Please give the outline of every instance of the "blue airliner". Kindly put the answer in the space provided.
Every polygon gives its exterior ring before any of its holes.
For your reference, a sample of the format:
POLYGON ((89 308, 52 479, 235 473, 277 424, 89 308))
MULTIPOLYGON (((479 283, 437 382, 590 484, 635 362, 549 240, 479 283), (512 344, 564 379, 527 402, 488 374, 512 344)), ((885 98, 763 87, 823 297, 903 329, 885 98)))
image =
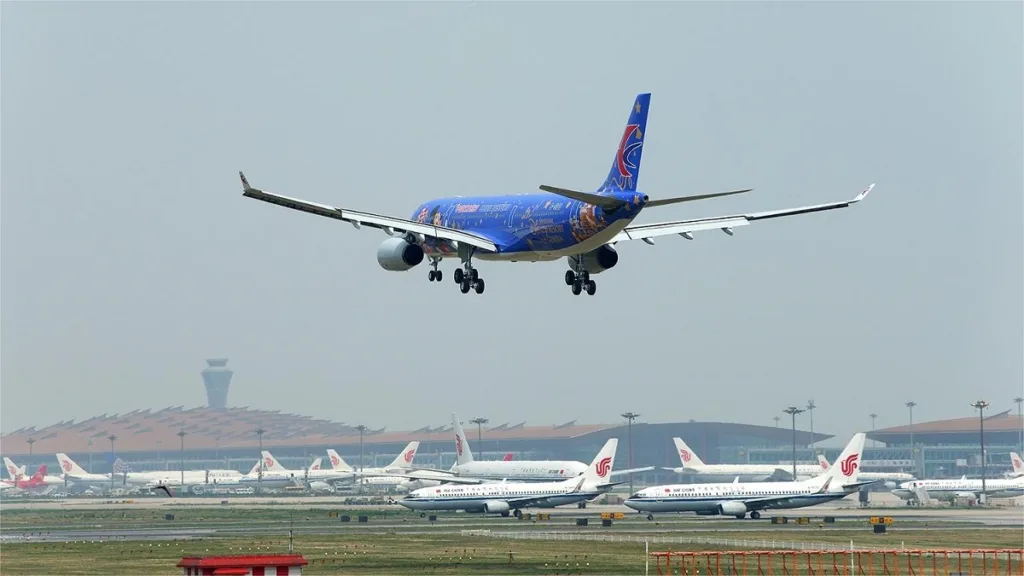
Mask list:
POLYGON ((637 95, 607 177, 594 193, 542 185, 540 193, 497 196, 454 197, 432 200, 419 205, 409 219, 361 212, 283 196, 251 187, 242 171, 243 196, 351 223, 357 229, 365 226, 380 229, 390 236, 377 249, 378 264, 388 271, 407 271, 428 259, 430 266, 429 281, 441 281, 444 273, 437 267, 445 258, 458 258, 462 267, 455 270, 454 279, 463 293, 483 293, 485 284, 474 265, 474 259, 487 261, 536 262, 566 258, 570 269, 565 272, 565 282, 576 296, 584 291, 593 296, 597 283, 590 277, 616 266, 619 257, 613 245, 626 240, 641 240, 653 245, 653 237, 676 234, 692 241, 694 232, 719 229, 731 236, 734 228, 760 220, 847 207, 866 198, 874 183, 851 200, 773 211, 637 225, 631 223, 646 208, 743 193, 751 189, 652 200, 637 188, 651 94, 637 95))

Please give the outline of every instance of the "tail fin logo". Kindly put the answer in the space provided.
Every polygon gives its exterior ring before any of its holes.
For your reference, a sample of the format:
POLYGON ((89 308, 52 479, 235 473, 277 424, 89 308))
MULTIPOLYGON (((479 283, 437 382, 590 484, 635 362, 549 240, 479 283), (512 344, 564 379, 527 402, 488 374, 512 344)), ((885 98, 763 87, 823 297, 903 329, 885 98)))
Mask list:
POLYGON ((819 463, 822 470, 827 470, 829 466, 829 464, 825 461, 820 461, 819 463))
POLYGON ((679 453, 681 458, 684 463, 688 463, 691 461, 691 457, 692 457, 689 451, 685 449, 681 449, 679 453))
POLYGON ((269 469, 273 467, 273 459, 268 456, 264 460, 265 467, 269 469))
MULTIPOLYGON (((638 124, 629 124, 626 127, 619 145, 616 156, 616 163, 619 174, 623 179, 630 179, 634 178, 637 166, 628 158, 638 149, 644 144, 640 140, 643 135, 638 124), (635 135, 636 141, 630 144, 630 138, 635 135)), ((638 102, 637 109, 640 106, 638 102)))
POLYGON ((330 459, 332 466, 337 467, 340 463, 340 459, 335 455, 330 455, 330 459))
POLYGON ((612 457, 605 457, 599 461, 595 466, 595 470, 598 477, 603 478, 607 475, 610 470, 612 457))
POLYGON ((851 476, 858 467, 859 454, 852 454, 841 462, 841 473, 845 476, 851 476))
POLYGON ((1012 455, 1012 466, 1014 470, 1020 471, 1024 466, 1024 462, 1016 455, 1012 455))
POLYGON ((457 434, 456 435, 456 446, 457 454, 458 456, 462 456, 463 452, 463 447, 461 435, 457 434))
POLYGON ((72 466, 70 461, 66 459, 65 459, 61 461, 62 469, 63 469, 65 473, 70 473, 72 466))
POLYGON ((411 449, 407 451, 406 451, 403 457, 403 458, 406 463, 411 463, 414 457, 416 451, 411 449))

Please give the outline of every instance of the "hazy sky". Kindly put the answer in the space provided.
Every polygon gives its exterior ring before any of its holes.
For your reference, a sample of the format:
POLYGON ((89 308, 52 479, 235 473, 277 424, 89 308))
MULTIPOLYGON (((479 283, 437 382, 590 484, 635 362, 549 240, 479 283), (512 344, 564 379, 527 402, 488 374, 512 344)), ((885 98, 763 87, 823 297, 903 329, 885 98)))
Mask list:
POLYGON ((228 402, 398 430, 448 422, 450 411, 503 423, 615 422, 623 410, 639 411, 647 421, 723 420, 768 424, 787 404, 816 399, 816 430, 843 435, 868 427, 874 410, 880 427, 906 423, 905 401, 917 400, 916 420, 971 415, 968 403, 981 395, 1003 410, 1022 392, 1024 257, 1022 253, 1022 6, 1020 2, 434 3, 4 2, 2 23, 2 345, 2 430, 141 408, 206 404, 199 373, 206 357, 225 356, 236 372, 228 402), (487 293, 460 295, 447 262, 445 282, 428 283, 426 266, 404 273, 384 272, 374 258, 383 233, 244 199, 236 173, 242 168, 254 186, 302 198, 405 217, 424 199, 449 195, 529 192, 544 184, 593 190, 605 177, 635 93, 653 92, 639 187, 654 198, 755 186, 739 197, 648 210, 640 222, 780 208, 849 198, 876 181, 870 199, 850 209, 766 222, 723 233, 619 244, 620 265, 598 276, 597 296, 573 296, 562 280, 565 263, 479 263, 487 293))

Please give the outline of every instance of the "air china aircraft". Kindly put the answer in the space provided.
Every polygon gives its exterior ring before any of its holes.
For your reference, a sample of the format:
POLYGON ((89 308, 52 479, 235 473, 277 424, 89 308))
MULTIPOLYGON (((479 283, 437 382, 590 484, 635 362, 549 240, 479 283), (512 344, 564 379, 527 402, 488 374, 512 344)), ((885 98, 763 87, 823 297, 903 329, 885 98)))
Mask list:
MULTIPOLYGON (((905 482, 891 492, 904 500, 917 500, 921 502, 926 502, 933 496, 940 498, 961 498, 978 499, 982 493, 982 479, 968 479, 964 476, 960 479, 928 479, 905 482)), ((1012 479, 986 479, 985 484, 985 493, 988 498, 1014 498, 1024 495, 1024 476, 1012 479)))
POLYGON ((1006 473, 1006 477, 1013 478, 1024 476, 1024 463, 1019 454, 1015 452, 1011 452, 1010 454, 1012 469, 1006 473))
POLYGON ((398 502, 402 506, 415 510, 461 510, 499 515, 506 517, 511 513, 517 517, 521 517, 521 508, 530 507, 550 508, 594 499, 622 482, 609 482, 617 446, 617 438, 608 440, 597 456, 580 476, 557 482, 496 482, 467 486, 448 485, 417 489, 398 502))
MULTIPOLYGON (((914 479, 914 475, 903 472, 869 472, 859 471, 858 478, 862 480, 869 480, 882 481, 888 489, 895 488, 899 482, 906 482, 914 479)), ((818 457, 823 469, 827 469, 829 465, 828 461, 824 456, 819 454, 818 457)))
POLYGON ((407 219, 351 210, 285 196, 252 187, 240 171, 244 196, 300 211, 347 222, 358 229, 364 226, 383 230, 390 237, 377 248, 377 263, 387 271, 407 271, 428 259, 430 281, 442 281, 443 274, 439 267, 443 259, 457 259, 461 264, 452 277, 463 293, 483 293, 485 285, 473 260, 524 262, 552 261, 565 258, 569 267, 563 279, 576 296, 584 291, 593 296, 597 286, 592 276, 614 267, 619 260, 614 244, 637 239, 653 245, 655 237, 677 235, 693 240, 693 233, 718 229, 731 236, 734 228, 763 220, 847 207, 866 198, 873 184, 851 200, 781 210, 633 225, 633 221, 644 209, 747 192, 751 189, 659 199, 653 199, 637 189, 651 94, 645 93, 636 96, 606 179, 593 193, 543 185, 539 188, 544 192, 513 195, 440 198, 420 204, 407 219))
MULTIPOLYGON (((56 486, 65 484, 62 478, 50 475, 47 475, 47 466, 42 464, 31 477, 25 478, 20 472, 8 479, 0 481, 0 490, 10 493, 30 492, 34 494, 47 494, 53 490, 56 486)), ((9 468, 14 467, 10 462, 8 458, 4 458, 5 462, 9 468)))
POLYGON ((111 479, 109 474, 100 474, 90 473, 85 470, 64 453, 57 453, 56 458, 63 472, 63 477, 77 484, 99 489, 105 489, 110 488, 111 479))
MULTIPOLYGON (((689 474, 712 477, 737 477, 749 481, 792 480, 792 466, 780 464, 721 464, 709 465, 704 463, 699 457, 681 438, 675 437, 673 441, 682 463, 682 467, 673 468, 663 467, 663 469, 668 470, 681 474, 689 474)), ((797 464, 797 480, 811 478, 822 473, 828 466, 827 460, 824 464, 815 465, 797 464)))
POLYGON ((860 487, 876 481, 858 481, 858 470, 866 434, 856 433, 832 467, 819 476, 803 481, 741 483, 737 481, 727 484, 682 484, 657 486, 640 490, 625 501, 625 505, 636 510, 648 512, 648 519, 653 520, 653 512, 695 512, 699 515, 733 515, 741 519, 749 512, 752 519, 760 519, 760 510, 801 508, 839 499, 857 491, 860 487))
POLYGON ((372 486, 382 488, 393 488, 403 490, 411 489, 409 478, 402 475, 412 468, 412 464, 420 443, 416 440, 408 444, 390 464, 384 467, 365 467, 361 470, 356 470, 346 463, 335 450, 328 448, 327 452, 332 465, 332 469, 324 472, 328 474, 334 474, 336 480, 361 478, 359 483, 366 486, 372 486))

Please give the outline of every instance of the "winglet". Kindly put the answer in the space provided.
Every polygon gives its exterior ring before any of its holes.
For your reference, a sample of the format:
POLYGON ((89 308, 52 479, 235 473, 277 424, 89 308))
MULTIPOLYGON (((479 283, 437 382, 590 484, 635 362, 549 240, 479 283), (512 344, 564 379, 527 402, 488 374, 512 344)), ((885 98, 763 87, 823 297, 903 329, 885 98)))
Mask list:
POLYGON ((871 192, 875 185, 874 183, 873 183, 855 197, 850 203, 855 203, 860 201, 866 198, 870 192, 871 192))
POLYGON ((254 190, 249 184, 247 180, 242 171, 239 171, 239 175, 243 186, 243 191, 247 192, 251 190, 254 190))

